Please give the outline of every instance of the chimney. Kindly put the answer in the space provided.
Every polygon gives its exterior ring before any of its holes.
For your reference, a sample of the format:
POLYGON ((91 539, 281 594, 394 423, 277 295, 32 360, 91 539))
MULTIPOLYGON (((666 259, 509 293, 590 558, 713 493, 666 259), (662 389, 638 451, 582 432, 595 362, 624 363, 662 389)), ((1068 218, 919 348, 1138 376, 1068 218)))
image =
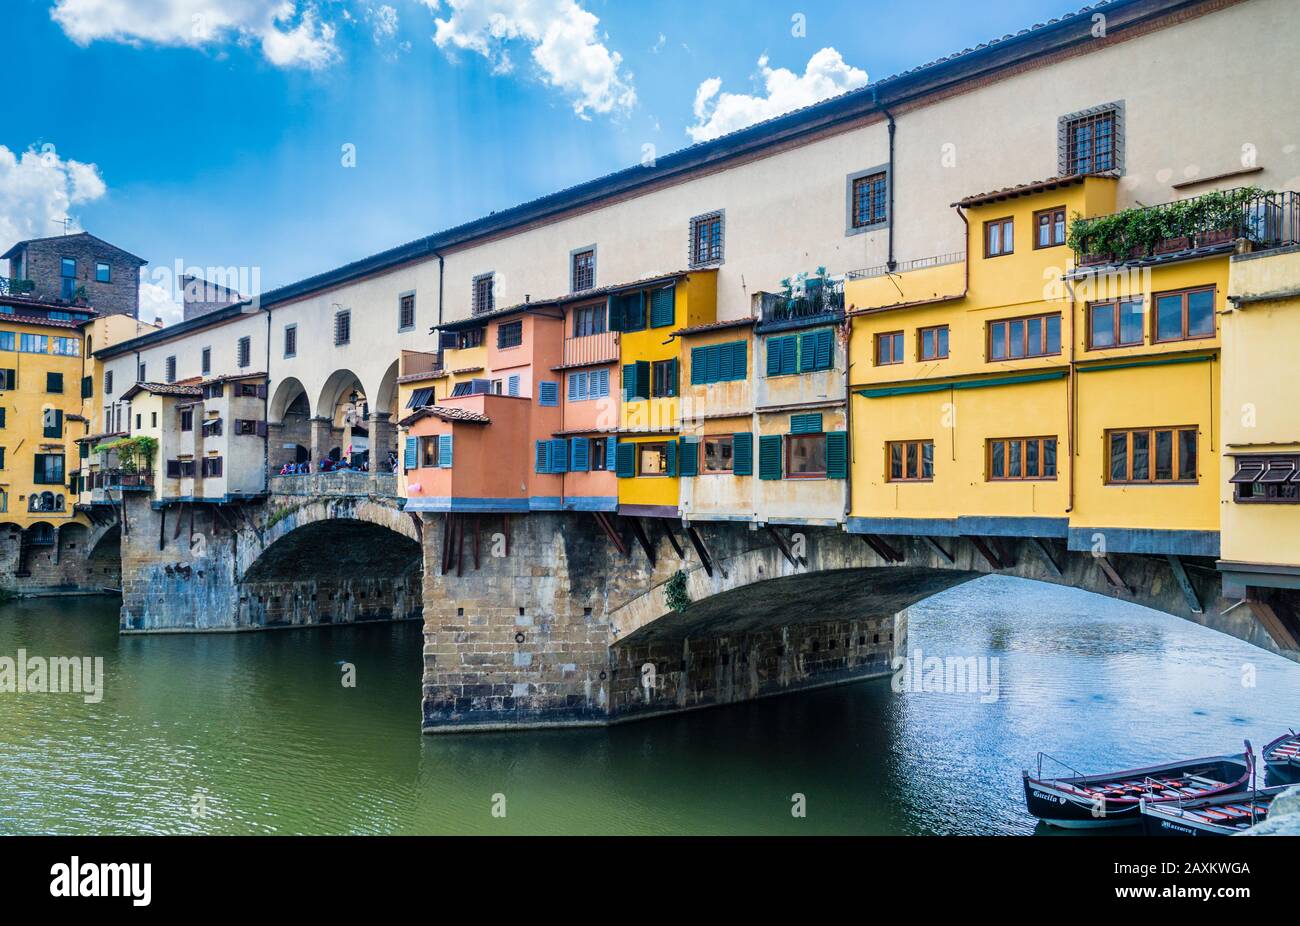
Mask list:
POLYGON ((163 320, 161 316, 155 316, 154 325, 158 327, 163 327, 163 320))

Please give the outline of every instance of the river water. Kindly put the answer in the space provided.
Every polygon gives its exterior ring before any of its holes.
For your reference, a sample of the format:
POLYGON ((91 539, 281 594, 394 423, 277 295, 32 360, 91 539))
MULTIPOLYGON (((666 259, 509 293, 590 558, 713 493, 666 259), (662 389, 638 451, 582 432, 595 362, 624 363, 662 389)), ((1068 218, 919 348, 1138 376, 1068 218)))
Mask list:
POLYGON ((996 657, 997 692, 893 691, 887 678, 597 730, 434 737, 419 734, 420 628, 412 624, 225 635, 117 636, 117 600, 104 598, 26 601, 0 605, 0 656, 103 656, 105 680, 102 702, 90 704, 76 694, 0 693, 0 833, 576 833, 665 834, 672 833, 1027 834, 1044 831, 1024 812, 1019 775, 1041 749, 1086 772, 1233 751, 1248 737, 1258 746, 1300 721, 1300 666, 1188 622, 1089 594, 1003 577, 988 577, 931 599, 912 610, 909 646, 925 656, 996 657), (343 662, 355 666, 356 688, 342 686, 343 662))

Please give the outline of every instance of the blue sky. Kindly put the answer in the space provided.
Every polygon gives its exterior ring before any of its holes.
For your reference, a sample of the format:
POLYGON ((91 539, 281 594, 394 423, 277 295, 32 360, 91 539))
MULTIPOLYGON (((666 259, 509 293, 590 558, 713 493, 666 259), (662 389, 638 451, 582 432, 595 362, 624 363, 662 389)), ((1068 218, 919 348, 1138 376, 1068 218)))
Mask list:
POLYGON ((1069 0, 1006 0, 981 6, 962 0, 867 0, 796 3, 596 0, 137 0, 7 0, 6 68, 12 92, 0 98, 0 185, 0 239, 60 232, 50 220, 68 213, 83 227, 160 265, 258 266, 263 288, 276 286, 463 221, 638 162, 647 143, 663 154, 722 130, 794 101, 879 78, 1070 11, 1069 0), (485 12, 495 12, 508 35, 496 37, 486 25, 485 12), (24 150, 47 155, 26 165, 45 174, 19 172, 24 150), (355 167, 343 167, 344 145, 355 145, 355 167), (759 60, 764 55, 774 83, 769 88, 759 60))

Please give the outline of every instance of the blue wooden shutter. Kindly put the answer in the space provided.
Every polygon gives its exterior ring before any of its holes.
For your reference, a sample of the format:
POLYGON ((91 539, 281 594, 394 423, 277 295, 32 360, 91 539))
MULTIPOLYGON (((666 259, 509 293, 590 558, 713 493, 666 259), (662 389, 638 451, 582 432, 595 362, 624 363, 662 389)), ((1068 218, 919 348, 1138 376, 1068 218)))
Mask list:
POLYGON ((748 432, 733 434, 733 474, 749 476, 753 474, 753 434, 748 432))
POLYGON ((792 415, 790 419, 790 434, 814 434, 823 432, 823 416, 819 412, 809 414, 800 414, 792 415))
POLYGON ((572 402, 578 399, 578 373, 570 373, 568 376, 568 401, 572 402))
POLYGON ((519 375, 511 375, 508 380, 508 394, 513 397, 518 397, 520 394, 520 379, 519 375))
POLYGON ((439 466, 442 468, 451 468, 453 455, 453 435, 449 434, 439 435, 439 466))
POLYGON ((698 475, 698 466, 700 442, 681 439, 680 446, 679 462, 678 467, 680 477, 693 477, 698 475))
POLYGON ((542 381, 539 385, 539 405, 546 407, 553 407, 558 406, 559 390, 558 382, 553 381, 542 381))
POLYGON ((417 469, 418 459, 418 442, 417 438, 411 437, 406 439, 404 453, 404 470, 409 471, 417 469))
POLYGON ((627 402, 635 401, 636 396, 636 363, 623 365, 622 372, 623 400, 627 402))
POLYGON ((535 471, 540 474, 550 473, 550 441, 538 440, 535 445, 536 460, 535 467, 535 471))
POLYGON ((618 478, 633 478, 635 474, 635 443, 616 443, 616 474, 618 478))
POLYGON ((760 439, 759 477, 763 480, 780 480, 782 476, 782 439, 780 435, 762 435, 760 439))
POLYGON ((766 342, 766 375, 771 376, 781 375, 782 338, 768 338, 766 342))
POLYGON ((651 296, 650 321, 651 327, 661 327, 672 325, 675 319, 675 284, 652 291, 651 296))
POLYGON ((674 440, 665 442, 665 467, 668 476, 677 476, 677 466, 678 448, 677 441, 674 440))
POLYGON ((587 437, 576 437, 571 439, 571 469, 575 472, 587 472, 590 468, 590 443, 587 437))
POLYGON ((691 349, 691 362, 692 366, 691 379, 692 385, 703 385, 708 383, 706 376, 705 366, 707 354, 711 348, 708 347, 695 347, 691 349))
POLYGON ((747 366, 748 344, 745 340, 722 346, 723 350, 729 350, 731 354, 731 380, 743 380, 747 378, 747 366))
POLYGON ((826 456, 827 478, 842 479, 847 478, 848 462, 848 452, 847 433, 843 431, 834 431, 826 433, 826 456))
POLYGON ((611 472, 617 471, 618 466, 617 454, 618 442, 616 436, 611 435, 606 442, 606 469, 611 472))
POLYGON ((596 384, 592 386, 591 393, 591 398, 601 398, 609 396, 609 368, 598 370, 593 376, 596 384))
POLYGON ((816 348, 816 332, 805 332, 799 336, 799 372, 809 372, 815 370, 816 348))
POLYGON ((562 438, 550 440, 550 473, 565 473, 568 469, 568 442, 562 438))

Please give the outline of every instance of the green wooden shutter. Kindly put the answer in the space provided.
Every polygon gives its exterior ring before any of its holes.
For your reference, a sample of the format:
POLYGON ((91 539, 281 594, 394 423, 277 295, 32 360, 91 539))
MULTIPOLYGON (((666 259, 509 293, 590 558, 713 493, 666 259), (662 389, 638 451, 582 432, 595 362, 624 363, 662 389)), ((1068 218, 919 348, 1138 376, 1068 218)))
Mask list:
POLYGON ((733 435, 733 474, 749 476, 753 474, 753 434, 748 432, 741 432, 733 435))
POLYGON ((781 374, 782 368, 782 338, 768 338, 766 342, 766 376, 776 376, 781 374))
POLYGON ((635 444, 626 442, 616 443, 616 474, 618 478, 633 478, 635 474, 635 444))
POLYGON ((799 336, 799 372, 809 372, 815 370, 817 332, 805 332, 799 336))
POLYGON ((731 380, 743 380, 747 378, 748 341, 739 341, 729 345, 731 356, 731 380))
POLYGON ((622 369, 622 378, 624 401, 629 402, 634 401, 636 397, 637 384, 636 375, 637 369, 635 363, 624 365, 622 369))
POLYGON ((833 431, 826 434, 826 455, 827 477, 835 479, 847 479, 848 463, 848 454, 847 431, 833 431))
POLYGON ((834 333, 831 329, 824 329, 816 332, 815 347, 815 370, 830 370, 833 366, 833 355, 834 333))
POLYGON ((665 448, 665 467, 668 476, 678 476, 678 471, 677 459, 678 455, 678 444, 676 440, 666 441, 665 448))
POLYGON ((541 474, 545 474, 550 472, 550 441, 538 440, 535 444, 535 472, 541 474))
POLYGON ((590 449, 589 439, 585 437, 576 437, 571 439, 571 469, 575 472, 584 472, 589 471, 590 465, 589 455, 590 449))
POLYGON ((408 472, 417 468, 418 460, 418 442, 417 438, 411 437, 406 439, 404 453, 404 469, 408 472))
POLYGON ((651 294, 650 305, 650 327, 662 327, 672 325, 675 319, 675 284, 654 290, 651 294))
POLYGON ((693 477, 698 475, 698 465, 700 445, 699 441, 690 441, 683 439, 680 443, 679 464, 678 462, 679 475, 683 477, 693 477))
POLYGON ((784 375, 797 373, 797 364, 798 338, 792 335, 781 339, 780 373, 784 375))
POLYGON ((610 331, 619 332, 624 330, 624 309, 622 300, 616 296, 611 296, 607 298, 608 318, 608 327, 610 331))
POLYGON ((790 434, 814 434, 823 432, 823 417, 821 413, 791 415, 790 422, 790 434))
POLYGON ((691 377, 691 385, 703 385, 708 383, 705 367, 707 354, 711 348, 708 347, 694 347, 691 351, 691 362, 692 366, 691 377))
POLYGON ((763 480, 780 480, 782 476, 782 439, 780 435, 762 435, 760 439, 759 477, 763 480))
POLYGON ((636 361, 634 365, 635 367, 635 374, 636 388, 635 397, 641 399, 649 399, 651 395, 651 365, 649 361, 636 361))
POLYGON ((550 440, 550 472, 556 474, 568 471, 568 442, 562 438, 550 440))
POLYGON ((669 379, 669 390, 667 394, 670 397, 675 397, 679 395, 679 386, 680 378, 678 357, 670 358, 669 379))
POLYGON ((612 472, 617 470, 618 464, 617 454, 618 442, 616 437, 612 435, 607 439, 606 446, 606 469, 612 472))
POLYGON ((449 434, 439 435, 439 466, 442 468, 451 468, 453 455, 453 435, 449 434))

